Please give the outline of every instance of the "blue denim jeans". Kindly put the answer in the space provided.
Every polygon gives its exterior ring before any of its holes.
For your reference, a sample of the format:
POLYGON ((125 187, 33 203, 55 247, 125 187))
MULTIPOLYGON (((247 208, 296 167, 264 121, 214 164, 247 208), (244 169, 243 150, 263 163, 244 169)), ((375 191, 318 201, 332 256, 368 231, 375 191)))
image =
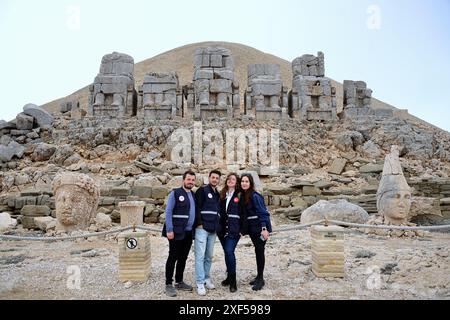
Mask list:
POLYGON ((236 238, 225 237, 224 239, 221 239, 221 243, 224 251, 225 257, 225 261, 227 269, 228 274, 236 274, 236 261, 235 250, 240 239, 240 237, 236 238))
POLYGON ((196 280, 197 284, 204 284, 206 279, 210 278, 210 274, 212 263, 213 254, 216 237, 216 233, 210 233, 202 228, 197 228, 195 232, 195 262, 196 280))

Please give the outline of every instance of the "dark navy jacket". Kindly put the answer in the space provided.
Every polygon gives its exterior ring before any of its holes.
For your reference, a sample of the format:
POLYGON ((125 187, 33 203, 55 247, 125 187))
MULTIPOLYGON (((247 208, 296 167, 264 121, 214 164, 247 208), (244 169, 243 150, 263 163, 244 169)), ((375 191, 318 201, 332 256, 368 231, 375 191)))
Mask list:
POLYGON ((227 198, 220 201, 220 221, 221 229, 218 233, 219 239, 224 239, 226 235, 231 238, 239 238, 241 233, 244 234, 244 217, 243 212, 241 209, 239 194, 238 192, 234 192, 233 196, 230 201, 227 210, 226 205, 227 198))
MULTIPOLYGON (((172 219, 174 236, 174 240, 182 240, 185 238, 186 232, 185 230, 188 224, 190 213, 190 204, 189 197, 186 191, 182 188, 178 188, 173 190, 175 198, 175 206, 173 210, 172 219), (184 201, 180 201, 180 199, 184 199, 184 201)), ((164 224, 162 235, 163 237, 167 237, 166 224, 164 224)), ((195 200, 195 194, 192 195, 195 200)))
POLYGON ((213 189, 212 185, 208 185, 198 189, 195 195, 196 203, 196 226, 202 225, 204 230, 210 233, 214 233, 218 232, 220 227, 219 222, 219 209, 220 195, 218 191, 213 189))
POLYGON ((265 205, 263 196, 257 192, 252 192, 250 199, 251 200, 247 205, 245 202, 245 198, 243 195, 241 198, 241 202, 242 208, 245 213, 246 225, 245 229, 245 234, 252 236, 261 234, 263 226, 267 229, 270 234, 272 231, 272 227, 270 218, 270 214, 265 205))

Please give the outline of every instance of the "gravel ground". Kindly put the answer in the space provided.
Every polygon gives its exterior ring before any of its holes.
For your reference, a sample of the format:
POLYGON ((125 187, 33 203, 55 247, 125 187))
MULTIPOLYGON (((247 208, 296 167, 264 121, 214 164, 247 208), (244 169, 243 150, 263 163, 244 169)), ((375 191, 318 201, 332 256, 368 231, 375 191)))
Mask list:
MULTIPOLYGON (((253 292, 248 282, 255 276, 256 266, 253 248, 248 237, 241 239, 237 249, 238 271, 238 292, 233 293, 219 285, 225 275, 225 266, 221 244, 216 242, 212 273, 217 289, 209 291, 206 297, 200 297, 195 293, 180 292, 175 299, 251 300, 256 299, 264 300, 345 299, 450 299, 450 234, 432 233, 423 238, 408 239, 386 238, 350 231, 346 236, 345 244, 346 256, 346 279, 319 279, 312 274, 309 230, 275 234, 268 243, 266 253, 266 285, 263 291, 253 292)), ((118 281, 118 247, 115 237, 54 243, 20 242, 0 241, 0 299, 92 299, 96 300, 117 299, 159 300, 168 299, 164 293, 164 267, 168 252, 168 241, 158 235, 152 235, 152 273, 147 283, 122 283, 118 281), (80 289, 71 289, 70 280, 76 267, 81 271, 80 289)), ((186 283, 194 284, 194 254, 192 250, 187 263, 185 278, 186 283)))

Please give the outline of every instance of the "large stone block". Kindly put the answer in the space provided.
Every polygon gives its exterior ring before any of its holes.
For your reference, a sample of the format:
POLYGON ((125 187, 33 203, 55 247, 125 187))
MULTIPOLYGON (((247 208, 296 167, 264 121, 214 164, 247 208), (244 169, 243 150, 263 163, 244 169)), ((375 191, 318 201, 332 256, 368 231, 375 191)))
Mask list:
POLYGON ((132 189, 132 195, 137 196, 140 198, 152 198, 152 187, 146 186, 134 186, 132 189))
POLYGON ((21 209, 21 213, 23 216, 30 217, 49 216, 50 216, 51 212, 50 208, 48 206, 38 205, 26 205, 21 209))
POLYGON ((114 197, 126 197, 130 195, 130 188, 126 186, 127 187, 115 187, 111 188, 110 193, 111 196, 114 197))
POLYGON ((0 162, 9 162, 12 160, 14 156, 20 159, 21 158, 23 157, 25 151, 25 147, 19 144, 15 141, 10 141, 8 145, 7 146, 1 145, 0 146, 0 162))
POLYGON ((144 210, 146 203, 142 201, 128 201, 119 203, 120 213, 121 226, 123 227, 134 226, 132 225, 138 226, 143 224, 144 214, 144 210))
POLYGON ((312 186, 304 186, 303 189, 303 196, 316 196, 321 194, 321 190, 319 188, 312 186))
POLYGON ((322 52, 318 52, 317 57, 311 54, 307 54, 295 59, 292 64, 292 69, 294 77, 299 75, 304 76, 308 76, 323 77, 325 76, 324 59, 324 55, 322 52))
POLYGON ((0 130, 5 129, 16 129, 16 124, 11 122, 8 122, 4 120, 0 120, 0 130))
POLYGON ((340 175, 343 171, 347 163, 347 160, 342 158, 338 158, 334 160, 328 172, 332 174, 340 175))
POLYGON ((105 214, 106 213, 98 212, 96 217, 95 219, 96 225, 99 229, 104 230, 109 229, 112 225, 112 220, 110 216, 105 214))
POLYGON ((302 214, 301 219, 301 223, 304 224, 319 221, 324 219, 341 221, 355 223, 365 223, 368 221, 369 217, 368 213, 362 208, 345 200, 334 200, 328 201, 322 200, 305 210, 302 214))
POLYGON ((47 217, 35 217, 34 220, 34 224, 36 225, 37 229, 44 231, 47 231, 51 229, 55 229, 56 227, 56 222, 57 220, 49 216, 45 216, 47 217))
POLYGON ((210 66, 216 68, 222 68, 223 66, 223 59, 222 55, 214 54, 210 56, 210 66))
POLYGON ((106 94, 123 93, 127 91, 128 85, 124 83, 116 83, 114 84, 102 84, 101 89, 102 92, 106 94))
POLYGON ((288 195, 293 193, 294 189, 286 186, 279 186, 271 185, 266 187, 267 190, 275 195, 288 195))
POLYGON ((60 112, 62 113, 66 113, 72 110, 73 108, 73 104, 74 104, 73 102, 63 101, 60 105, 60 112))
POLYGON ((33 128, 34 122, 34 118, 23 113, 19 113, 16 117, 16 126, 18 130, 30 130, 33 128))
POLYGON ((194 80, 203 80, 207 79, 208 80, 213 79, 214 75, 214 73, 212 69, 198 69, 197 71, 196 69, 194 76, 194 80))
POLYGON ((235 62, 233 57, 231 56, 225 56, 224 59, 224 63, 225 67, 230 69, 233 70, 235 69, 235 62))
POLYGON ((32 155, 33 160, 39 162, 43 161, 47 161, 52 157, 56 150, 56 146, 54 145, 43 143, 39 143, 34 150, 34 151, 32 155))
POLYGON ((278 83, 254 83, 251 85, 252 91, 251 96, 263 95, 271 96, 276 95, 281 95, 282 91, 282 83, 280 82, 278 83))
POLYGON ((163 187, 153 187, 152 190, 152 198, 155 199, 164 199, 167 197, 169 193, 167 189, 163 187))
POLYGON ((0 213, 0 232, 3 232, 15 227, 17 224, 17 220, 10 217, 9 213, 3 212, 4 213, 0 213))
POLYGON ((36 121, 36 122, 39 126, 40 127, 48 125, 52 125, 54 121, 54 119, 52 115, 43 109, 36 105, 32 104, 28 104, 23 107, 23 112, 25 115, 32 116, 36 121))
POLYGON ((99 204, 99 205, 106 206, 114 205, 116 200, 116 198, 114 197, 110 197, 106 196, 104 197, 100 197, 99 204))
POLYGON ((144 83, 171 83, 178 82, 177 76, 175 72, 171 73, 150 73, 144 76, 144 83))
POLYGON ((225 79, 233 81, 235 80, 234 72, 232 70, 226 69, 215 69, 214 72, 214 76, 215 76, 219 79, 225 79))
POLYGON ((210 92, 213 93, 232 93, 232 81, 224 79, 216 79, 210 81, 210 92))
POLYGON ((24 229, 37 229, 37 225, 35 223, 35 217, 27 216, 23 216, 21 219, 21 223, 24 229))
POLYGON ((381 173, 383 170, 383 164, 374 164, 370 163, 368 164, 363 166, 359 169, 361 173, 381 173))

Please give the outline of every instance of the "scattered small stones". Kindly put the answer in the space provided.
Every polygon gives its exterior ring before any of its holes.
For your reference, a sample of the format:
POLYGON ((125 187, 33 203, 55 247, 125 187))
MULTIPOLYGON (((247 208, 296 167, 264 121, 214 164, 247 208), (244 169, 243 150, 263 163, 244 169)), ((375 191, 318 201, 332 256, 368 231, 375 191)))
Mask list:
POLYGON ((356 253, 355 258, 360 259, 369 259, 375 256, 377 254, 367 250, 361 250, 356 253))
POLYGON ((69 253, 72 255, 78 255, 88 252, 95 250, 93 249, 84 249, 80 250, 74 250, 69 253))
POLYGON ((80 255, 83 257, 88 258, 92 258, 98 256, 98 252, 95 250, 91 250, 86 252, 85 252, 80 255))
POLYGON ((386 275, 392 275, 398 268, 397 269, 398 264, 396 263, 388 263, 382 268, 381 269, 381 274, 386 275))
POLYGON ((24 255, 19 255, 17 256, 12 256, 0 257, 0 264, 7 265, 18 264, 26 260, 28 258, 24 255))

